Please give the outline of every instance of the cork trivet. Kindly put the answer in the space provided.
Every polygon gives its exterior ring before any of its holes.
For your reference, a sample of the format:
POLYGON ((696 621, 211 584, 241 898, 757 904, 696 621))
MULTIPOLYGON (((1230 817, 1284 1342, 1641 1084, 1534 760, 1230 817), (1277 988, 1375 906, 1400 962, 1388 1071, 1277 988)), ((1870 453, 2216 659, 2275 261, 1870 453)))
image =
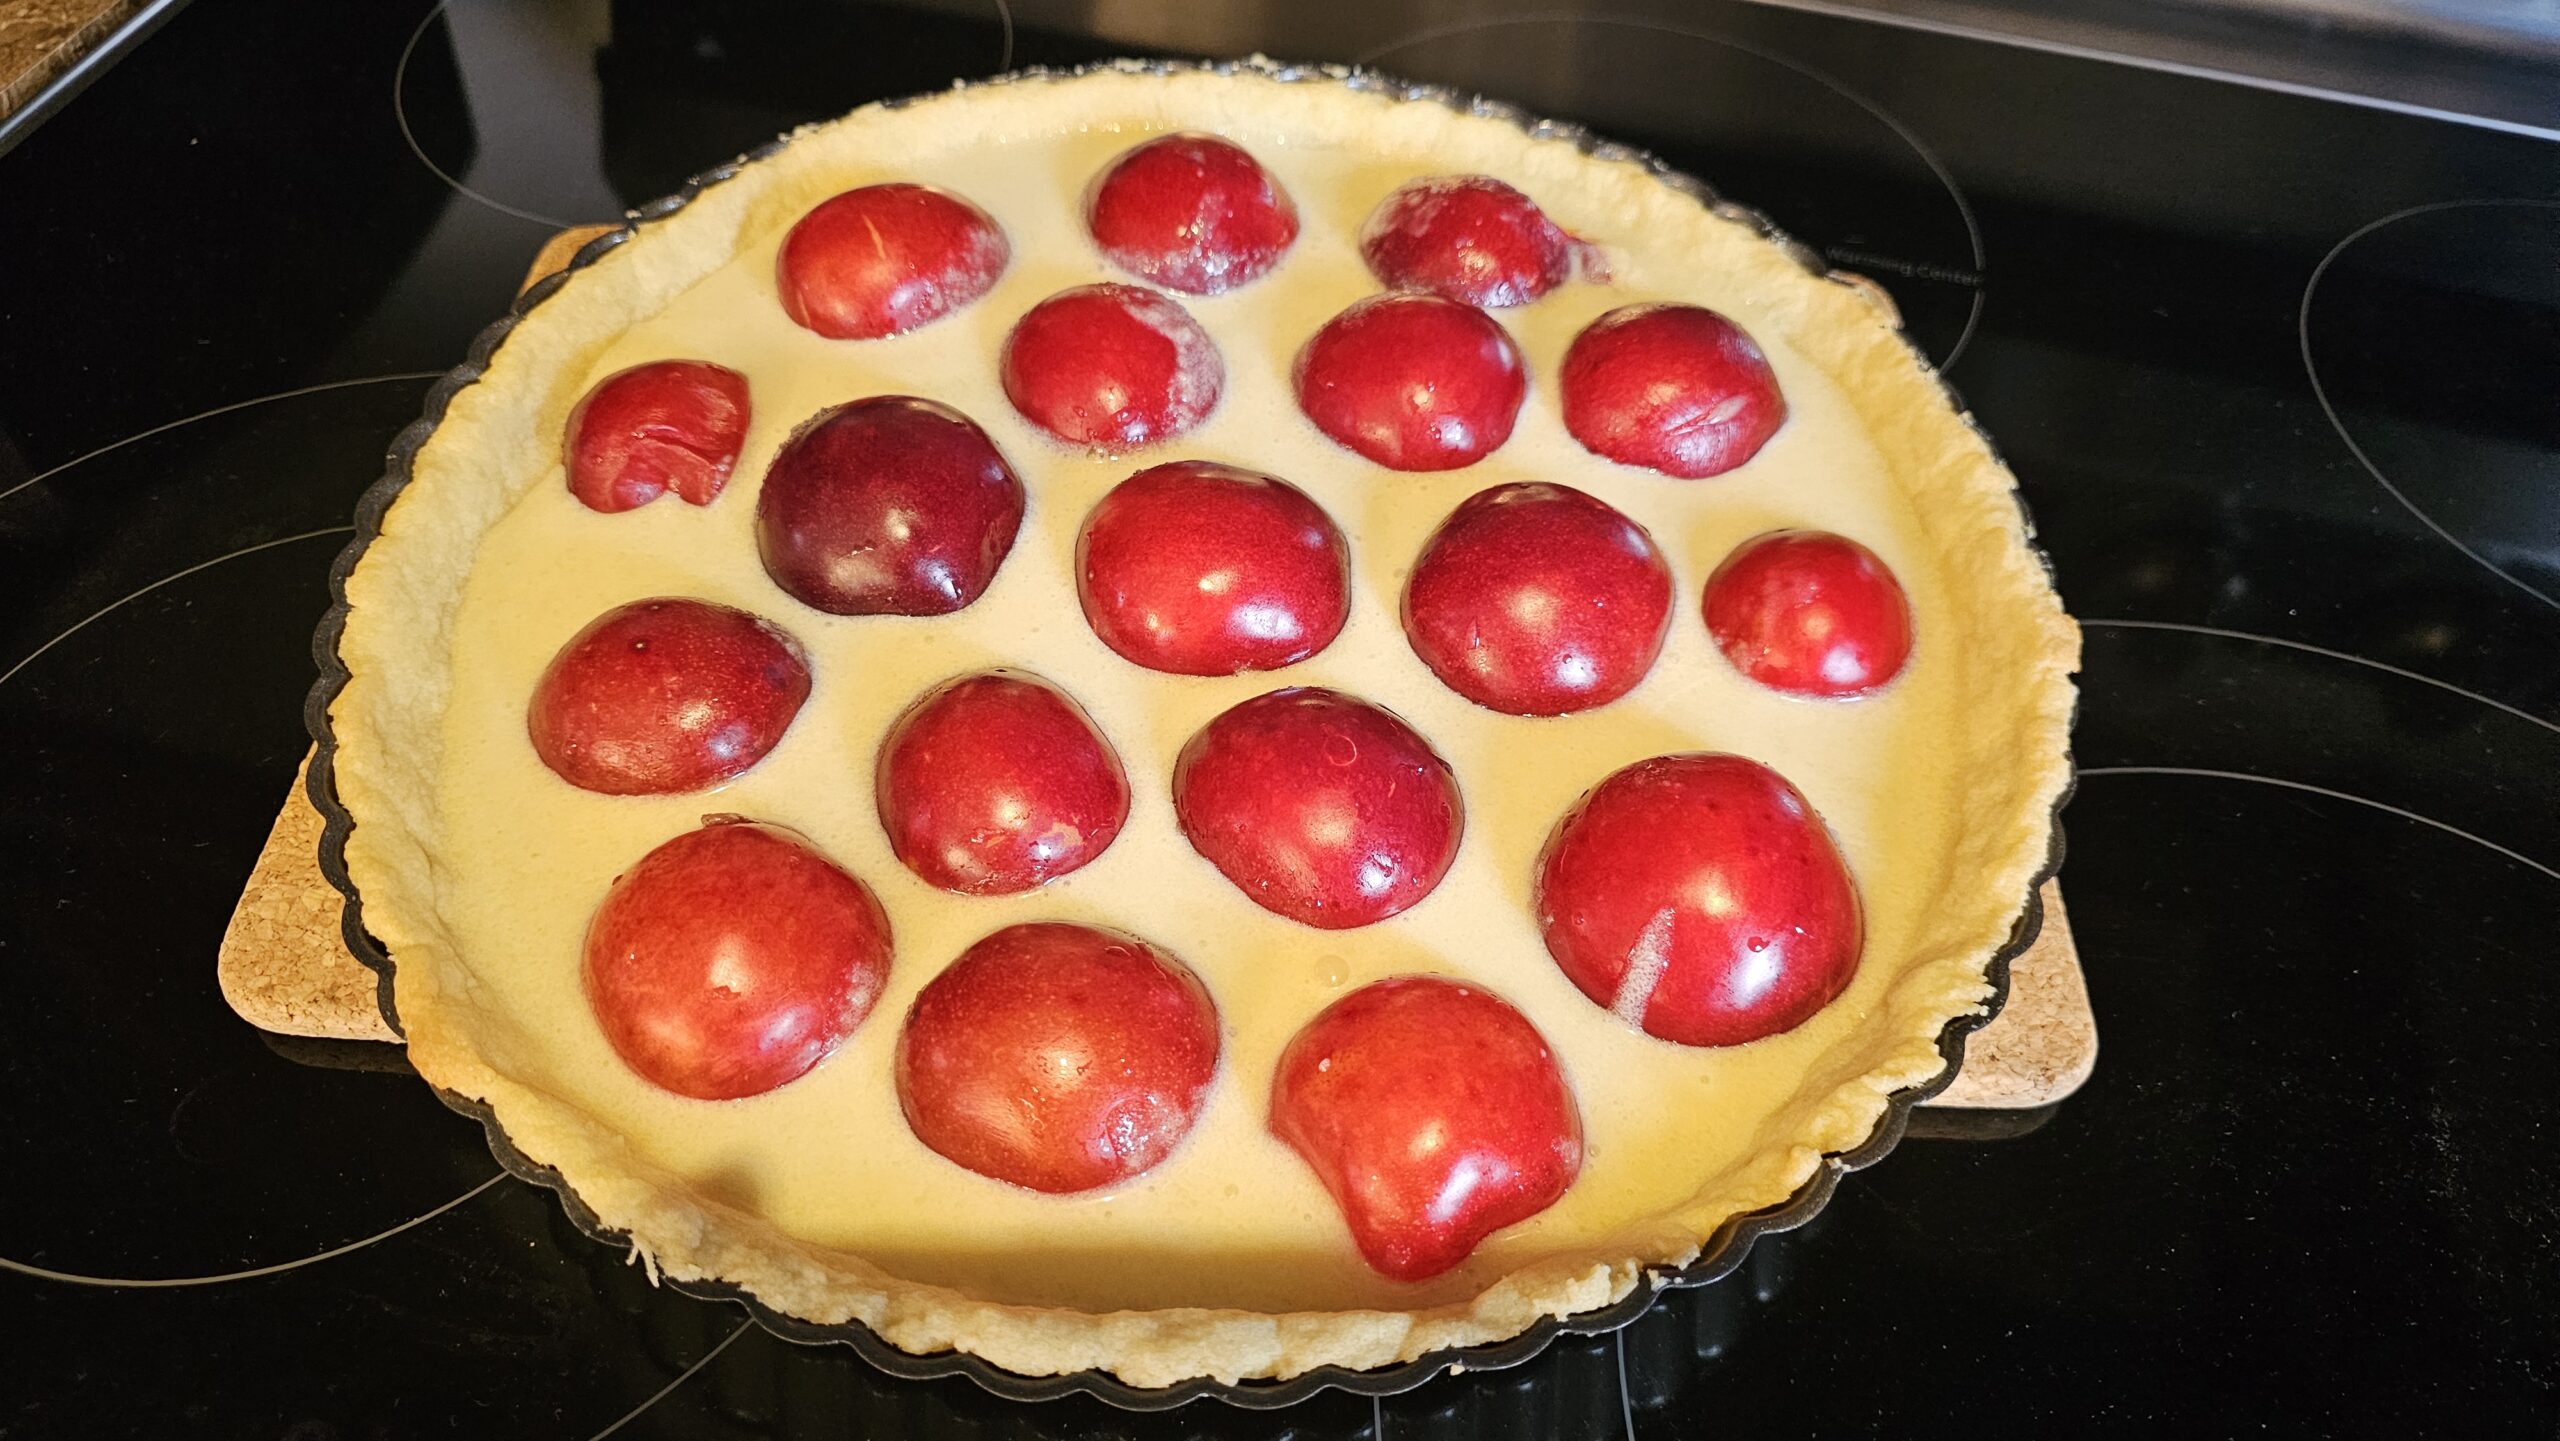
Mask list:
POLYGON ((274 825, 222 939, 217 978, 226 1000, 241 1017, 263 1030, 285 1035, 343 1040, 397 1040, 377 1005, 376 974, 347 951, 340 928, 342 899, 317 870, 323 821, 305 794, 299 769, 296 783, 274 825))
MULTIPOLYGON (((339 929, 341 899, 317 869, 321 824, 298 775, 223 939, 218 970, 223 993, 236 1012, 262 1030, 289 1036, 395 1041, 377 1006, 375 973, 347 952, 339 929)), ((2049 881, 2042 890, 2045 920, 2036 943, 2012 963, 2010 998, 2000 1016, 1969 1039, 1966 1064, 1955 1082, 1930 1105, 1950 1109, 2013 1110, 2048 1106, 2077 1090, 2094 1067, 2097 1045, 2094 1016, 2058 887, 2049 881)), ((543 246, 528 273, 525 285, 563 266, 582 245, 613 227, 591 226, 562 231, 543 246)))
POLYGON ((1928 1105, 1951 1109, 2023 1109, 2053 1104, 2076 1092, 2092 1073, 2099 1048, 2094 1013, 2058 883, 2049 879, 2042 888, 2043 924, 2035 942, 2011 963, 2009 997, 1999 1016, 1968 1039, 1964 1065, 1954 1082, 1928 1105))
POLYGON ((551 273, 564 268, 575 254, 590 241, 619 227, 599 224, 570 227, 555 234, 544 243, 530 264, 520 288, 520 292, 551 273))

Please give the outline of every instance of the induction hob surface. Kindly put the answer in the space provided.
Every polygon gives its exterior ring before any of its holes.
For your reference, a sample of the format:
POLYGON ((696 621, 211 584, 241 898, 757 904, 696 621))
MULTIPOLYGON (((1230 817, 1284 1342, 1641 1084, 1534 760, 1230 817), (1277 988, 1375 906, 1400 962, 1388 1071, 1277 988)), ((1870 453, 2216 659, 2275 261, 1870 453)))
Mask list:
POLYGON ((2087 1090, 2008 1140, 1915 1138, 1722 1285, 1672 1295, 1627 1330, 1379 1402, 1334 1394, 1267 1416, 1205 1404, 1146 1418, 1079 1400, 1015 1407, 960 1381, 904 1383, 669 1292, 574 1229, 551 1196, 500 1176, 474 1124, 443 1109, 388 1048, 276 1041, 237 1023, 214 989, 213 946, 305 743, 298 718, 325 569, 386 446, 557 226, 611 217, 794 123, 1005 68, 1183 48, 1178 34, 1018 24, 996 7, 481 3, 433 7, 192 6, 0 163, 0 946, 0 1435, 1337 1436, 2044 1433, 2551 1434, 2560 1426, 2560 1188, 2545 1117, 2560 1062, 2560 650, 2560 146, 2435 121, 1737 4, 1655 19, 1315 5, 1271 17, 1259 48, 1480 90, 1657 151, 1894 292, 1912 331, 2012 458, 2088 644, 2066 886, 2107 1049, 2087 1090))

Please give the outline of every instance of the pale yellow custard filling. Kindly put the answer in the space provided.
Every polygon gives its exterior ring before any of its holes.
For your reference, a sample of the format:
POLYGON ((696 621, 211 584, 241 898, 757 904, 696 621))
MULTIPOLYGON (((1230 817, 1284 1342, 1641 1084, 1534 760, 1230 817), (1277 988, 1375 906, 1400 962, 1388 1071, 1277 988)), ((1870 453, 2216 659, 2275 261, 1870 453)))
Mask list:
POLYGON ((2040 586, 1977 441, 1947 414, 1904 421, 1936 398, 1897 340, 1816 356, 1798 338, 1884 324, 1866 303, 1634 171, 1441 109, 1253 78, 1111 76, 1001 88, 818 130, 783 155, 760 190, 712 190, 653 237, 648 232, 540 310, 445 424, 503 438, 442 465, 479 500, 405 501, 385 529, 419 560, 350 583, 358 614, 416 609, 450 662, 439 693, 365 681, 395 631, 351 625, 348 717, 412 727, 410 761, 369 762, 360 738, 342 767, 371 922, 393 949, 421 1070, 495 1106, 517 1142, 679 1275, 728 1276, 815 1320, 861 1316, 909 1347, 961 1344, 1024 1370, 1106 1364, 1141 1382, 1385 1361, 1623 1292, 1638 1261, 1681 1258, 1723 1214, 1783 1198, 1824 1150, 1856 1143, 1888 1090, 1934 1073, 1936 1029, 1985 994, 1981 965, 2025 894, 2059 778, 2069 626, 2040 586), (1867 909, 1866 960, 1844 996, 1792 1034, 1733 1049, 1688 1049, 1641 1036, 1570 986, 1543 949, 1531 913, 1535 853, 1578 794, 1629 761, 1694 748, 1751 755, 1790 777, 1835 830, 1867 909), (900 1118, 890 1057, 911 997, 965 946, 1001 925, 1054 917, 1120 926, 1172 950, 1199 972, 1221 1011, 1222 1069, 1191 1139, 1155 1171, 1106 1193, 1044 1197, 969 1173, 925 1149, 900 1118), (1487 1239, 1461 1268, 1420 1284, 1386 1281, 1360 1262, 1332 1200, 1264 1124, 1272 1063, 1289 1036, 1326 1003, 1368 980, 1418 970, 1468 976, 1516 1004, 1554 1044, 1580 1103, 1588 1145, 1582 1176, 1552 1209, 1487 1239), (890 982, 874 1015, 817 1071, 759 1099, 706 1104, 658 1091, 621 1065, 579 989, 580 935, 611 879, 649 849, 717 811, 793 825, 880 895, 896 938, 890 982), (1272 274, 1224 297, 1181 298, 1222 350, 1226 393, 1205 425, 1170 444, 1116 459, 1067 450, 1016 416, 995 381, 995 352, 1020 313, 1063 287, 1113 277, 1080 225, 1082 187, 1121 148, 1167 128, 1213 129, 1253 151, 1297 201, 1303 234, 1272 274), (1469 470, 1420 476, 1383 470, 1326 441, 1295 408, 1290 359, 1322 321, 1375 287, 1354 247, 1359 222, 1401 181, 1455 170, 1496 173, 1606 252, 1610 276, 1498 314, 1528 358, 1532 391, 1509 443, 1469 470), (1468 815, 1456 866, 1423 903, 1373 927, 1320 933, 1260 910, 1189 848, 1173 822, 1168 775, 1183 741, 1227 705, 1294 683, 1336 686, 1401 714, 1455 767, 1468 815), (1523 478, 1586 489, 1646 525, 1670 560, 1677 590, 1668 643, 1642 686, 1605 709, 1555 720, 1500 716, 1449 692, 1410 651, 1396 619, 1403 579, 1427 533, 1469 494, 1523 478), (1107 488, 1147 463, 1207 457, 1284 476, 1327 507, 1352 544, 1353 613, 1328 650, 1284 671, 1202 680, 1150 673, 1107 651, 1077 612, 1071 563, 1077 524, 1107 488), (782 438, 818 409, 882 392, 943 400, 983 425, 1023 479, 1030 505, 1014 551, 979 602, 948 618, 828 617, 793 602, 763 574, 752 535, 757 484, 782 438), (892 858, 873 808, 872 759, 889 721, 930 684, 989 665, 1037 671, 1084 704, 1126 762, 1134 798, 1125 832, 1095 864, 1029 894, 988 900, 934 891, 892 858), (578 791, 540 765, 524 733, 527 696, 559 645, 606 607, 648 595, 700 595, 770 617, 808 647, 815 690, 779 748, 740 779, 698 796, 617 799, 578 791), (1660 298, 1713 306, 1755 334, 1779 376, 1791 418, 1757 459, 1723 479, 1683 482, 1597 460, 1562 429, 1554 378, 1571 337, 1608 308, 1660 298), (1740 540, 1787 525, 1837 530, 1874 548, 1905 585, 1917 620, 1911 665, 1885 692, 1849 704, 1792 700, 1743 681, 1713 648, 1697 612, 1704 577, 1740 540), (992 293, 955 316, 889 341, 830 342, 795 327, 774 300, 773 254, 788 223, 830 192, 882 180, 927 180, 975 200, 1006 228, 1014 261, 992 293), (748 376, 755 420, 732 482, 716 503, 596 515, 568 495, 557 462, 558 424, 589 384, 631 363, 709 359, 748 376), (1088 1338, 1041 1308, 1383 1313, 1349 1325, 1236 1329, 1247 1317, 1133 1318, 1088 1338), (1963 588, 1986 577, 2025 598, 2012 635, 1963 588), (2027 775, 1985 801, 1983 755, 2025 750, 2027 775), (519 346, 556 369, 494 399, 519 346), (436 596, 434 556, 468 561, 458 599, 436 596), (1933 471, 1964 472, 1945 507, 1923 505, 1933 471), (619 265, 627 298, 577 296, 619 265))

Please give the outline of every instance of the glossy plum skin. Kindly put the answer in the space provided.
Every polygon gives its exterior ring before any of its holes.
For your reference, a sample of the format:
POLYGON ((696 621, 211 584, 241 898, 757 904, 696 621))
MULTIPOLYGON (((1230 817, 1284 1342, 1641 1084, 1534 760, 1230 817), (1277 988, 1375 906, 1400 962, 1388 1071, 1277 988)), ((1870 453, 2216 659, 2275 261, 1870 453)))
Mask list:
POLYGON ((588 624, 557 652, 536 684, 528 710, 527 733, 538 756, 555 774, 581 789, 612 795, 673 794, 700 790, 735 777, 755 765, 778 744, 812 689, 811 673, 802 646, 782 628, 742 610, 697 599, 662 597, 617 606, 588 624))
POLYGON ((1177 822, 1195 849, 1259 906, 1315 928, 1334 930, 1368 925, 1407 910, 1434 890, 1455 858, 1465 823, 1460 793, 1449 765, 1402 720, 1381 707, 1332 690, 1294 686, 1244 701, 1211 720, 1179 752, 1173 778, 1177 822))
POLYGON ((1392 294, 1363 298, 1333 318, 1306 343, 1295 360, 1294 381, 1301 409, 1329 438, 1383 467, 1401 471, 1441 471, 1472 465, 1507 442, 1526 392, 1527 376, 1519 348, 1502 326, 1475 308, 1430 295, 1392 294))
POLYGON ((1360 248, 1371 272, 1390 290, 1429 292, 1457 302, 1487 308, 1515 307, 1533 302, 1571 277, 1576 251, 1575 242, 1521 191, 1487 175, 1458 175, 1414 179, 1388 196, 1361 226, 1360 248))
POLYGON ((1189 1133, 1216 1072, 1221 1046, 1216 1008, 1198 977, 1174 956, 1134 936, 1080 924, 1035 923, 1010 926, 975 943, 919 993, 908 1015, 895 1056, 896 1088, 910 1129, 930 1149, 968 1170, 1030 1190, 1058 1194, 1093 1190, 1133 1179, 1166 1159, 1189 1133))
POLYGON ((970 304, 990 290, 1010 261, 1010 246, 1002 228, 985 212, 956 194, 914 183, 887 183, 845 191, 814 207, 789 230, 777 254, 777 285, 783 307, 793 322, 831 339, 880 339, 911 331, 970 304))
POLYGON ((573 408, 565 430, 563 467, 570 492, 589 509, 613 514, 639 507, 671 491, 688 504, 706 506, 722 491, 742 450, 751 415, 748 381, 738 372, 704 361, 666 360, 629 367, 598 382, 573 408))
POLYGON ((1652 1036, 1690 1046, 1734 1046, 1792 1030, 1839 995, 1855 975, 1864 938, 1858 893, 1823 821, 1793 786, 1767 766, 1732 754, 1688 753, 1642 760, 1615 773, 1581 798, 1553 831, 1538 862, 1537 914, 1547 948, 1567 977, 1591 999, 1652 1036))
POLYGON ((583 981, 592 1012, 616 1052, 639 1076, 664 1089, 701 1100, 729 1100, 762 1094, 803 1076, 832 1052, 868 1015, 886 983, 892 951, 888 919, 867 886, 826 859, 798 832, 733 816, 713 816, 700 828, 664 842, 615 880, 589 924, 584 943, 583 981))
POLYGON ((1270 1129, 1308 1163, 1342 1211, 1359 1252, 1372 1268, 1399 1281, 1425 1280, 1458 1265, 1490 1233, 1538 1214, 1562 1196, 1579 1173, 1584 1147, 1576 1099, 1543 1037, 1514 1007, 1474 984, 1416 974, 1379 981, 1334 1002, 1291 1039, 1277 1064, 1270 1105, 1270 1129))
POLYGON ((1194 295, 1217 295, 1252 282, 1275 266, 1299 234, 1298 214, 1288 194, 1247 151, 1217 136, 1179 132, 1148 140, 1119 155, 1097 178, 1086 197, 1087 228, 1111 264, 1154 285, 1194 295))
POLYGON ((1321 506, 1299 489, 1275 477, 1214 462, 1181 460, 1139 471, 1106 494, 1083 523, 1076 550, 1079 601, 1096 636, 1122 657, 1148 669, 1184 675, 1224 675, 1282 667, 1312 657, 1332 642, 1348 617, 1349 559, 1345 538, 1321 506))
POLYGON ((932 688, 895 720, 883 741, 875 765, 875 798, 880 820, 898 859, 920 878, 941 889, 971 896, 1024 892, 1083 867, 1110 846, 1126 821, 1131 795, 1122 761, 1085 711, 1058 687, 1028 673, 997 670, 959 677, 932 688))
POLYGON ((1409 578, 1403 601, 1403 625, 1417 655, 1452 689, 1489 709, 1517 715, 1559 715, 1603 705, 1624 695, 1644 678, 1661 650, 1672 607, 1672 579, 1666 562, 1644 528, 1598 499, 1560 484, 1521 482, 1491 488, 1463 501, 1429 538, 1409 578))
POLYGON ((1865 695, 1895 679, 1909 659, 1913 622, 1907 599, 1894 574, 1870 549, 1844 536, 1809 530, 1767 532, 1739 546, 1716 570, 1705 587, 1702 608, 1709 631, 1724 654, 1743 675, 1773 689, 1806 697, 1843 698, 1865 695))
POLYGON ((1712 311, 1690 305, 1651 303, 1618 308, 1594 320, 1571 344, 1561 370, 1560 396, 1567 429, 1588 449, 1604 458, 1680 478, 1706 478, 1726 473, 1748 462, 1782 428, 1788 412, 1774 373, 1759 346, 1737 324, 1712 311))
POLYGON ((977 600, 1011 551, 1025 509, 1021 482, 985 433, 959 411, 934 402, 905 396, 878 396, 834 406, 801 425, 776 454, 758 498, 757 538, 766 573, 786 592, 816 609, 840 615, 937 615, 958 611, 977 600))
POLYGON ((1193 429, 1215 409, 1224 385, 1224 362, 1213 340, 1177 302, 1144 287, 1103 282, 1066 290, 1037 304, 1019 320, 1003 344, 998 368, 1005 393, 1023 416, 1063 442, 1108 451, 1127 451, 1161 443, 1193 429))

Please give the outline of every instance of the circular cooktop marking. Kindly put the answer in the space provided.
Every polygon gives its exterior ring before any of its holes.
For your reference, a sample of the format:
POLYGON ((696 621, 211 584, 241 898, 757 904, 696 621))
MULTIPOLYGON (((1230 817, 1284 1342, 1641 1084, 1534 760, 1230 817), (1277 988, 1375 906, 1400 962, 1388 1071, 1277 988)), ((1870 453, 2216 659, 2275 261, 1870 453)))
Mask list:
POLYGON ((2358 665, 2418 682, 2497 710, 2559 734, 2560 724, 2518 707, 2440 679, 2390 663, 2287 638, 2186 623, 2132 619, 2080 618, 2077 623, 2084 629, 2109 628, 2184 633, 2270 645, 2358 665))
POLYGON ((1637 1441, 1637 1431, 1633 1414, 1632 1392, 1628 1380, 1626 1349, 1626 1327, 1612 1333, 1617 1385, 1625 1434, 1629 1441, 1637 1441))
POLYGON ((297 1268, 374 1243, 487 1190, 488 1159, 477 1132, 395 1062, 384 1073, 308 1068, 269 1044, 221 1001, 211 960, 216 941, 284 787, 275 765, 302 748, 295 707, 275 703, 307 685, 309 658, 300 627, 269 623, 310 596, 348 526, 265 539, 176 570, 80 617, 0 672, 0 721, 16 739, 4 805, 31 823, 0 840, 0 865, 24 883, 0 897, 10 1003, 0 1009, 0 1102, 22 1122, 0 1139, 0 1170, 29 1180, 0 1197, 0 1248, 13 1271, 102 1285, 203 1284, 297 1268))
POLYGON ((359 1240, 298 1259, 231 1272, 187 1277, 147 1278, 104 1277, 58 1271, 0 1257, 0 1269, 45 1280, 102 1288, 135 1289, 179 1288, 220 1284, 276 1275, 345 1256, 432 1221, 482 1194, 507 1177, 502 1169, 465 1192, 420 1215, 359 1240))
POLYGON ((1513 101, 1533 113, 1575 119, 1603 137, 1651 151, 1739 204, 1760 210, 1839 269, 1880 275, 1902 309, 1906 330, 1941 369, 1951 368, 1969 344, 1982 313, 1987 256, 1977 217, 1949 170, 1912 129, 1878 104, 1812 67, 1746 40, 1709 31, 1642 20, 1549 13, 1434 26, 1364 52, 1357 63, 1513 101), (1926 227, 1914 227, 1912 199, 1935 192, 1947 205, 1926 227), (1552 43, 1530 43, 1508 34, 1469 48, 1451 44, 1532 28, 1564 32, 1552 43), (1713 73, 1717 84, 1696 84, 1700 72, 1713 73))
POLYGON ((2138 765, 2083 767, 2076 772, 2081 778, 2113 776, 2165 776, 2227 780, 2275 787, 2357 804, 2453 835, 2538 871, 2560 881, 2560 870, 2515 850, 2435 818, 2385 802, 2339 790, 2273 776, 2208 768, 2138 765))
POLYGON ((196 564, 151 582, 91 613, 35 648, 6 670, 0 672, 0 686, 4 684, 56 646, 90 625, 130 603, 164 587, 229 561, 275 548, 321 537, 352 534, 355 527, 349 525, 326 528, 283 537, 247 546, 196 564))
POLYGON ((520 208, 478 191, 461 181, 427 154, 416 137, 408 113, 406 87, 411 58, 430 26, 446 13, 446 0, 438 0, 417 25, 403 48, 395 68, 392 97, 396 123, 408 149, 423 166, 454 191, 493 210, 532 222, 563 229, 577 222, 520 208))
MULTIPOLYGON (((2083 775, 2156 774, 2256 781, 2278 789, 2334 797, 2425 824, 2560 878, 2560 826, 2553 822, 2560 723, 2424 673, 2309 643, 2208 626, 2096 619, 2082 622, 2087 641, 2082 672, 2084 703, 2074 742, 2083 775)), ((2399 875, 2390 856, 2369 859, 2379 878, 2399 875)))
POLYGON ((662 1387, 631 1410, 596 1433, 590 1441, 603 1441, 639 1418, 688 1382, 755 1326, 755 1322, 750 1319, 740 1322, 734 1330, 662 1387))
POLYGON ((2560 201, 2517 198, 2448 201, 2414 207, 2373 220, 2340 240, 2312 270, 2298 310, 2299 349, 2314 396, 2351 455, 2379 485, 2423 524, 2473 562, 2542 602, 2560 609, 2560 409, 2552 401, 2560 392, 2560 201))
POLYGON ((58 476, 78 466, 128 446, 200 421, 272 402, 341 389, 393 382, 413 382, 441 378, 443 371, 397 373, 326 382, 277 393, 231 402, 185 417, 157 425, 96 448, 33 475, 0 492, 0 501, 58 476))

